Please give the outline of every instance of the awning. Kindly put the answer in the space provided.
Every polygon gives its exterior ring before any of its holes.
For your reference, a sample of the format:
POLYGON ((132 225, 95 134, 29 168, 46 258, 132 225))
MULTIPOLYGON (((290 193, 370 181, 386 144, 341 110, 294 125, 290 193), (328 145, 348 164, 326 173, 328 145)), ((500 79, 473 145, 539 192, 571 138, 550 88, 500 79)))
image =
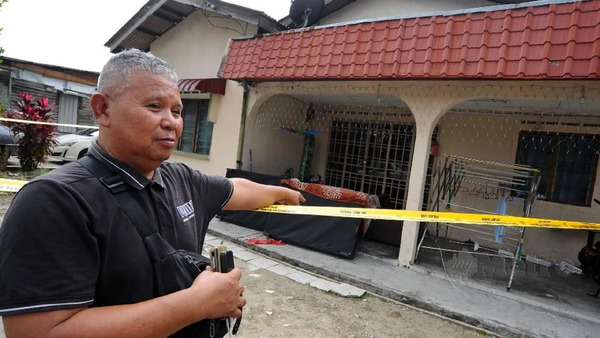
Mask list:
POLYGON ((180 79, 178 82, 178 86, 180 91, 197 91, 222 95, 225 95, 226 80, 219 78, 213 78, 209 79, 180 79))

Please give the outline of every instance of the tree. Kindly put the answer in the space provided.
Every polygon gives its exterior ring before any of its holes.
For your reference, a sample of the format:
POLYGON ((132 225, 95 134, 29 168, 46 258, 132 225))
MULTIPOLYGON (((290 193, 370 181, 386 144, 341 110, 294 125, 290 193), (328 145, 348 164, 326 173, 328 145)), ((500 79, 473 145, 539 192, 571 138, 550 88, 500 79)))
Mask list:
MULTIPOLYGON (((53 136, 57 129, 52 125, 2 121, 5 125, 9 126, 15 135, 20 135, 18 155, 19 160, 22 170, 27 171, 32 171, 38 168, 39 164, 44 163, 51 154, 51 148, 57 144, 53 136)), ((53 116, 51 112, 53 108, 49 106, 49 98, 41 98, 36 101, 33 100, 33 95, 26 93, 20 93, 21 101, 17 102, 18 110, 6 112, 6 117, 25 121, 40 122, 49 122, 53 116)))

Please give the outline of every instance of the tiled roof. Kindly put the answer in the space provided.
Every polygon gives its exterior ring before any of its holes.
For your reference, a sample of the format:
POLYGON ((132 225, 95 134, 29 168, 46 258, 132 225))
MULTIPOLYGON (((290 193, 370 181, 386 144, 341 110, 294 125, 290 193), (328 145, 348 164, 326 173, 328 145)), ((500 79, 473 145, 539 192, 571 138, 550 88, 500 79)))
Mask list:
POLYGON ((255 81, 278 80, 395 79, 595 79, 600 77, 600 0, 592 0, 564 3, 555 3, 538 6, 440 16, 422 17, 358 23, 277 33, 249 39, 231 41, 221 77, 229 79, 243 79, 255 81))

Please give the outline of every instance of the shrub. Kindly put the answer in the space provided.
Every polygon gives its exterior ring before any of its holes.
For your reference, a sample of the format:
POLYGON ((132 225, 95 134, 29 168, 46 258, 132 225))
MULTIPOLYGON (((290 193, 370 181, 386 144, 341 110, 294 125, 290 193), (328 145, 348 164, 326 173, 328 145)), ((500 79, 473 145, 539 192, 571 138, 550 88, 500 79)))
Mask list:
MULTIPOLYGON (((20 135, 18 155, 19 160, 22 170, 27 171, 32 171, 37 169, 39 164, 45 163, 49 155, 51 155, 51 148, 56 145, 54 134, 56 131, 55 127, 50 125, 2 121, 4 124, 10 127, 15 135, 20 135)), ((33 95, 26 93, 20 93, 21 101, 17 102, 18 110, 6 112, 6 117, 25 121, 40 122, 48 122, 53 116, 51 112, 53 108, 49 106, 49 98, 41 98, 36 101, 33 100, 33 95)))

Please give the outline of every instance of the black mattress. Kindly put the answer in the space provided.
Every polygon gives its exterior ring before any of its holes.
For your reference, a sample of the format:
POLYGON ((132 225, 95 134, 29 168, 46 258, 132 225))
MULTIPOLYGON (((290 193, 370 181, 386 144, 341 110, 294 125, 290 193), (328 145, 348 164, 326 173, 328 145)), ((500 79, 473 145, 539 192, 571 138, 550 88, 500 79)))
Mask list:
MULTIPOLYGON (((295 215, 246 211, 223 211, 219 214, 222 220, 245 227, 261 231, 269 237, 280 240, 286 243, 293 244, 342 257, 352 259, 355 253, 357 241, 362 229, 363 219, 302 215, 295 215)), ((241 170, 228 169, 226 177, 239 177, 248 179, 258 183, 273 185, 282 185, 280 177, 257 173, 253 173, 241 170)), ((308 193, 302 192, 307 201, 304 205, 317 206, 352 207, 362 207, 357 204, 332 201, 308 193)))
MULTIPOLYGON (((267 213, 251 211, 235 211, 221 210, 218 215, 221 219, 221 220, 255 230, 264 231, 269 214, 267 213)), ((234 169, 227 169, 226 177, 231 178, 245 178, 258 183, 277 186, 281 185, 281 177, 269 175, 258 173, 254 173, 246 171, 234 169)))
MULTIPOLYGON (((273 213, 269 215, 264 232, 268 236, 282 241, 286 243, 294 244, 339 256, 352 259, 355 253, 358 236, 362 229, 363 219, 346 218, 305 215, 294 215, 273 213)), ((325 199, 308 193, 303 192, 303 196, 307 199, 305 205, 316 206, 347 207, 360 207, 359 205, 351 203, 342 203, 325 199)))

